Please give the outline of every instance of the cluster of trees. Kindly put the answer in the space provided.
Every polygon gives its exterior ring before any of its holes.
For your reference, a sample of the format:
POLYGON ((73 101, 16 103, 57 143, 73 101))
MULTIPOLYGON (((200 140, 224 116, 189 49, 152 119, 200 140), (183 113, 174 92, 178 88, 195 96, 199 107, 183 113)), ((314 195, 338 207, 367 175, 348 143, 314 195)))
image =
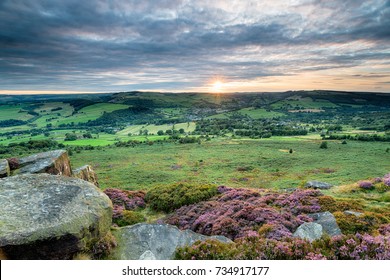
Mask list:
POLYGON ((305 127, 295 124, 287 122, 282 122, 275 120, 256 120, 240 115, 235 115, 230 118, 224 119, 205 119, 198 121, 195 131, 197 134, 214 135, 224 135, 228 133, 238 136, 243 136, 255 138, 268 138, 272 136, 283 136, 306 135, 308 132, 305 127))
MULTIPOLYGON (((78 137, 76 133, 72 132, 73 133, 66 133, 65 135, 65 139, 63 140, 68 141, 74 141, 78 139, 78 137)), ((91 133, 89 132, 87 132, 82 135, 82 137, 85 139, 92 139, 93 137, 91 133)))
POLYGON ((50 139, 45 139, 47 140, 32 140, 25 142, 15 143, 11 143, 7 146, 0 146, 0 154, 16 154, 31 153, 31 151, 42 151, 60 148, 64 148, 65 146, 55 141, 50 139))
POLYGON ((10 119, 8 120, 6 120, 0 121, 0 127, 7 127, 23 125, 27 124, 27 122, 22 120, 10 119))
POLYGON ((390 135, 388 134, 383 135, 373 134, 358 134, 354 135, 348 134, 342 134, 338 135, 336 134, 332 134, 326 137, 323 137, 323 139, 336 140, 348 140, 367 141, 373 141, 386 142, 390 142, 390 135))

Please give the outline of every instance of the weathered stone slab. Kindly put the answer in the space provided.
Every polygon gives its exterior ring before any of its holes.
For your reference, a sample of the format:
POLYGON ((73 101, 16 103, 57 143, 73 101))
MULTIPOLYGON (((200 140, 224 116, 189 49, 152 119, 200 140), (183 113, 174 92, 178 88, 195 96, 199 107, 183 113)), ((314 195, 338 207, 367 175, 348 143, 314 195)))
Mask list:
POLYGON ((123 227, 113 232, 113 233, 119 245, 114 250, 110 257, 111 259, 134 260, 149 258, 154 258, 158 260, 168 260, 173 258, 176 248, 188 245, 190 245, 199 240, 215 239, 225 243, 232 242, 231 240, 223 236, 207 236, 199 234, 189 230, 181 231, 175 226, 164 224, 148 224, 143 223, 125 227, 123 227))
POLYGON ((23 174, 46 173, 55 175, 72 176, 72 171, 70 161, 66 150, 54 150, 56 151, 51 151, 37 154, 22 158, 19 159, 20 168, 14 172, 17 174, 23 174))
POLYGON ((10 174, 10 168, 7 160, 5 159, 0 159, 0 178, 8 177, 10 174))
POLYGON ((321 225, 317 223, 309 222, 308 223, 304 223, 298 227, 298 228, 293 235, 294 237, 298 237, 302 239, 306 239, 310 241, 311 242, 315 240, 320 239, 323 234, 323 229, 321 225))
POLYGON ((329 189, 334 186, 330 184, 325 182, 315 181, 308 181, 305 186, 306 188, 321 189, 329 189))
POLYGON ((85 165, 77 169, 73 170, 73 176, 80 179, 87 181, 94 184, 95 186, 99 187, 98 179, 96 174, 90 165, 85 165))
POLYGON ((313 218, 314 222, 319 224, 323 227, 323 231, 329 235, 334 236, 342 234, 340 229, 334 216, 334 215, 327 211, 325 212, 316 213, 308 215, 312 218, 313 218))
POLYGON ((346 210, 345 212, 344 210, 344 214, 348 215, 352 215, 358 217, 363 216, 361 215, 365 215, 363 213, 350 210, 346 210))
POLYGON ((65 259, 70 258, 78 251, 87 249, 106 234, 110 228, 112 215, 112 203, 108 197, 91 183, 75 178, 45 174, 26 174, 0 179, 0 249, 11 259, 65 259))

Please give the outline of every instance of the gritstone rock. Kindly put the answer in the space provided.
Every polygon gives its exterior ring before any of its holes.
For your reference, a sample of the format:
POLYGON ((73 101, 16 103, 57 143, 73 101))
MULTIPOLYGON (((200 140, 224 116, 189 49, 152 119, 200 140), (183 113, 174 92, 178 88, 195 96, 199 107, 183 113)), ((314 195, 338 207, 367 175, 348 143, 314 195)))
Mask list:
POLYGON ((331 236, 334 236, 342 234, 340 229, 334 216, 334 215, 327 211, 323 212, 311 214, 307 215, 313 218, 314 222, 319 224, 322 225, 323 229, 324 232, 331 236))
POLYGON ((298 228, 293 235, 294 237, 298 237, 302 239, 306 239, 310 241, 311 242, 315 240, 320 239, 323 233, 323 229, 321 225, 317 223, 310 222, 308 223, 304 223, 298 227, 298 228))
POLYGON ((99 185, 96 173, 94 171, 90 165, 85 165, 73 171, 73 176, 80 179, 87 181, 94 184, 95 186, 99 187, 99 185))
POLYGON ((20 168, 14 172, 16 174, 23 174, 46 173, 56 175, 71 176, 72 172, 70 163, 68 155, 66 150, 54 150, 56 151, 51 151, 37 154, 22 158, 19 159, 20 168))
POLYGON ((158 260, 168 260, 173 258, 176 248, 188 245, 190 245, 199 240, 215 239, 227 243, 232 242, 231 240, 223 236, 205 236, 189 230, 181 231, 175 226, 164 224, 148 224, 143 223, 125 227, 123 227, 113 232, 113 233, 116 238, 118 245, 111 254, 110 259, 135 260, 147 257, 154 257, 158 260), (148 253, 149 250, 152 253, 148 253))
POLYGON ((7 160, 5 159, 0 159, 0 178, 6 177, 10 175, 10 168, 7 160))
POLYGON ((140 257, 139 260, 156 260, 156 259, 155 255, 150 251, 149 250, 145 251, 140 257))
POLYGON ((112 203, 108 197, 91 183, 75 178, 45 174, 26 174, 0 179, 0 249, 11 259, 65 259, 70 258, 77 252, 87 249, 106 234, 110 228, 112 215, 112 203))
POLYGON ((334 186, 328 183, 316 181, 308 181, 305 186, 306 188, 321 189, 329 189, 334 186))
POLYGON ((359 217, 363 215, 363 213, 350 210, 346 210, 345 212, 344 210, 344 214, 349 215, 353 215, 357 217, 359 217))

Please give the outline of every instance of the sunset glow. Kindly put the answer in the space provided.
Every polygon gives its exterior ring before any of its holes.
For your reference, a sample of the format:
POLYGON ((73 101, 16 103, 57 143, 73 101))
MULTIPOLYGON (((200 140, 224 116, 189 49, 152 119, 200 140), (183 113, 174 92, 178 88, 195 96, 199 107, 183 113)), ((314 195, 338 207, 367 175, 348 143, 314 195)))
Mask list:
POLYGON ((105 0, 83 1, 27 1, 6 1, 0 5, 0 93, 19 94, 23 93, 106 92, 145 90, 179 92, 207 91, 211 92, 274 91, 323 89, 333 90, 390 92, 390 38, 388 34, 390 23, 390 4, 387 0, 325 1, 303 0, 292 1, 278 0, 256 1, 221 0, 213 1, 111 1, 105 0), (225 80, 210 81, 210 77, 222 76, 225 80))

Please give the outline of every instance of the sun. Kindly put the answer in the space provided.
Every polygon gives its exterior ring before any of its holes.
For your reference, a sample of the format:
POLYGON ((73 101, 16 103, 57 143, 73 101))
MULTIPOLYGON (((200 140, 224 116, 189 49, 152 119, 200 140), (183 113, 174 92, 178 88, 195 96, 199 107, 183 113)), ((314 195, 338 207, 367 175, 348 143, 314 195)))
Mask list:
POLYGON ((218 92, 222 90, 223 84, 220 80, 215 80, 217 81, 213 82, 212 87, 214 91, 218 92))

